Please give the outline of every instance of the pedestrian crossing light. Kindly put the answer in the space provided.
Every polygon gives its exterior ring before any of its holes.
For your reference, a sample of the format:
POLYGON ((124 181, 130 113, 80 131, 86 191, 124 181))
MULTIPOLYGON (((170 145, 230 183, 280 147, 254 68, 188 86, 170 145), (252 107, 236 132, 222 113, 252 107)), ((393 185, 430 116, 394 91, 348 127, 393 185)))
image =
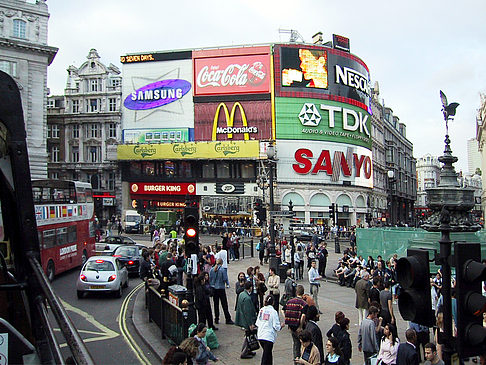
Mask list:
POLYGON ((407 249, 407 257, 403 257, 398 260, 396 268, 397 276, 397 280, 401 287, 400 293, 398 297, 398 306, 403 319, 429 327, 435 326, 435 321, 434 314, 432 310, 431 301, 430 271, 429 264, 429 254, 427 250, 419 249, 407 249))

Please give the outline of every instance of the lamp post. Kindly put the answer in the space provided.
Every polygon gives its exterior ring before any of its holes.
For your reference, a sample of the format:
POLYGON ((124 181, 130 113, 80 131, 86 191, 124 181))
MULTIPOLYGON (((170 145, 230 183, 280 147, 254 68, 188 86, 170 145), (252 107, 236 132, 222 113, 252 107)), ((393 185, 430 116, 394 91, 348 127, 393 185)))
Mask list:
POLYGON ((269 170, 269 192, 270 198, 269 211, 270 209, 269 216, 270 244, 268 249, 269 253, 269 268, 275 268, 277 271, 278 264, 276 256, 275 239, 275 226, 273 211, 274 213, 274 165, 276 161, 275 158, 276 152, 274 143, 270 142, 267 147, 267 151, 266 152, 268 160, 269 170))
MULTIPOLYGON (((295 249, 295 248, 293 232, 293 228, 291 224, 289 223, 290 242, 291 246, 291 265, 293 269, 295 265, 294 259, 295 249)), ((289 214, 290 218, 289 219, 291 223, 294 212, 293 211, 293 204, 292 200, 290 200, 288 206, 289 210, 289 214)))
POLYGON ((394 224, 395 220, 395 207, 393 194, 394 192, 394 184, 396 180, 395 178, 395 174, 394 170, 388 170, 387 173, 388 178, 389 196, 388 208, 390 221, 391 224, 394 224))

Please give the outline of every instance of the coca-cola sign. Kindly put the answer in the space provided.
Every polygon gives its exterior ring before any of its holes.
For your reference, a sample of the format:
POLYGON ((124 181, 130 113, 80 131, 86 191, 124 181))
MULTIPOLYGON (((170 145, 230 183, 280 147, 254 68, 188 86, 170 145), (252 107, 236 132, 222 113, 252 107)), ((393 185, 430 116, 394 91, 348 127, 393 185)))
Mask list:
POLYGON ((246 55, 200 58, 194 58, 194 75, 195 95, 237 94, 266 93, 270 93, 270 62, 268 53, 260 55, 246 55))

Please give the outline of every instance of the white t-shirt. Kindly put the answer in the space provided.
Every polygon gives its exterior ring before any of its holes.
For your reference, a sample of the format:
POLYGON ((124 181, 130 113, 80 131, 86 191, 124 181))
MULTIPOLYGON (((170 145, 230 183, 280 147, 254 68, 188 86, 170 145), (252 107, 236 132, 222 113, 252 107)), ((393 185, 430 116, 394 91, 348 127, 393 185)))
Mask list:
POLYGON ((277 331, 280 331, 281 327, 278 313, 272 306, 268 305, 262 308, 261 308, 258 314, 257 319, 255 324, 258 328, 257 333, 257 338, 260 340, 266 340, 274 343, 276 339, 277 335, 277 331))
POLYGON ((223 262, 222 267, 223 268, 227 269, 228 267, 227 251, 223 249, 222 249, 217 253, 216 253, 215 257, 216 261, 221 258, 223 262))

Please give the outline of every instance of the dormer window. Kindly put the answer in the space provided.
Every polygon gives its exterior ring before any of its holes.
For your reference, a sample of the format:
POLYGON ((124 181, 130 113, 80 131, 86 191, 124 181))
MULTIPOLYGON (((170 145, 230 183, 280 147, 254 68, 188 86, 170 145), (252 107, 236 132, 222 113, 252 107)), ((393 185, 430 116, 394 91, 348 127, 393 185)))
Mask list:
POLYGON ((13 37, 25 39, 26 37, 26 22, 22 20, 18 19, 14 19, 13 22, 13 37))

